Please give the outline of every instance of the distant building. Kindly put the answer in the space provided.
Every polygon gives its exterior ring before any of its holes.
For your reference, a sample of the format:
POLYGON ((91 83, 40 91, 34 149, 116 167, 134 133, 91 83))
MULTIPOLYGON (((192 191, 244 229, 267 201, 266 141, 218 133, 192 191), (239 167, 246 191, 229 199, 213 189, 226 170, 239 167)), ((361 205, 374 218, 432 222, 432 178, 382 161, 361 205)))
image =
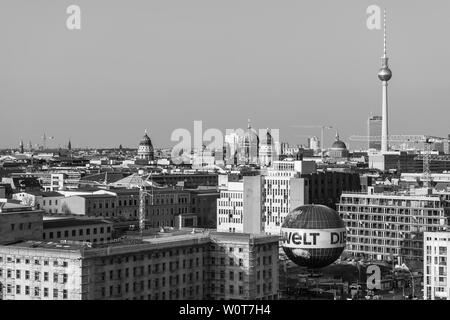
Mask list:
POLYGON ((314 136, 308 139, 308 147, 314 151, 314 153, 318 153, 320 150, 320 141, 318 137, 314 136))
POLYGON ((51 191, 46 192, 42 191, 31 191, 27 192, 21 192, 13 194, 12 198, 16 200, 21 201, 21 204, 35 208, 44 210, 47 213, 60 213, 60 202, 65 196, 62 194, 57 192, 51 191))
POLYGON ((147 134, 147 131, 145 131, 145 134, 141 140, 138 147, 138 159, 140 160, 149 161, 153 161, 154 159, 154 151, 153 146, 151 140, 147 134))
POLYGON ((145 238, 141 240, 123 240, 116 243, 94 246, 85 243, 68 241, 54 242, 40 242, 28 241, 0 247, 0 299, 7 300, 207 300, 237 299, 242 300, 270 300, 278 298, 278 237, 259 235, 204 232, 192 234, 188 233, 145 238))
MULTIPOLYGON (((368 167, 372 169, 377 169, 383 171, 395 171, 403 173, 406 172, 412 173, 417 172, 423 172, 423 160, 415 160, 419 153, 409 153, 405 151, 389 151, 385 152, 369 152, 369 160, 368 167)), ((440 173, 450 170, 450 160, 444 160, 434 161, 431 156, 430 163, 430 172, 440 173)))
POLYGON ((368 149, 373 149, 379 151, 381 150, 381 146, 382 124, 382 117, 380 116, 370 116, 367 122, 368 147, 368 149))
POLYGON ((424 264, 423 266, 424 300, 450 300, 450 287, 448 262, 450 261, 450 232, 424 232, 424 264))
POLYGON ((264 166, 269 167, 276 158, 276 151, 274 147, 273 140, 270 129, 267 129, 266 135, 261 144, 260 143, 259 152, 260 161, 261 166, 264 166))
POLYGON ((336 135, 336 139, 332 145, 328 152, 329 157, 337 159, 341 159, 343 158, 347 159, 349 156, 349 152, 344 142, 339 139, 339 135, 337 133, 336 135))

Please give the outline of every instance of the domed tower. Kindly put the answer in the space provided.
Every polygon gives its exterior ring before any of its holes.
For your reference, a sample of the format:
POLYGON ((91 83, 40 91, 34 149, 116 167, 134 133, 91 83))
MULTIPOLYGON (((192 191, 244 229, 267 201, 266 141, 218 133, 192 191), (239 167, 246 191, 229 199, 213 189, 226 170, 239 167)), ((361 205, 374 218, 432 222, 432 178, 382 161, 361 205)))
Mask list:
POLYGON ((245 165, 255 164, 259 164, 259 139, 258 135, 255 130, 251 128, 250 119, 248 121, 248 127, 242 138, 242 145, 244 161, 243 161, 245 165))
POLYGON ((138 151, 138 159, 145 160, 149 161, 154 160, 154 151, 151 140, 148 135, 146 130, 145 129, 145 133, 139 144, 138 151))
POLYGON ((346 158, 349 156, 349 152, 345 143, 344 142, 340 140, 338 132, 336 132, 336 139, 329 150, 329 156, 333 158, 346 158))
POLYGON ((388 65, 388 60, 386 46, 386 10, 384 10, 384 53, 381 59, 382 63, 382 66, 378 73, 378 77, 382 82, 382 131, 381 152, 387 152, 389 148, 388 143, 388 133, 389 135, 388 126, 388 95, 387 91, 388 83, 392 76, 392 73, 388 65))

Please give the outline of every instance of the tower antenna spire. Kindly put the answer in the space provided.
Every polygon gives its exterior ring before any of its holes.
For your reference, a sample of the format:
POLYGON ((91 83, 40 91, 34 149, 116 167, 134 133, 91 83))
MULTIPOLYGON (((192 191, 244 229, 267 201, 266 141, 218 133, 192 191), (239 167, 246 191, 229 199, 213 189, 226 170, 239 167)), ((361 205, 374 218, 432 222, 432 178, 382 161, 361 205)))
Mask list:
POLYGON ((387 38, 386 21, 386 9, 384 9, 384 27, 383 25, 384 33, 384 57, 386 57, 387 53, 386 42, 387 38))

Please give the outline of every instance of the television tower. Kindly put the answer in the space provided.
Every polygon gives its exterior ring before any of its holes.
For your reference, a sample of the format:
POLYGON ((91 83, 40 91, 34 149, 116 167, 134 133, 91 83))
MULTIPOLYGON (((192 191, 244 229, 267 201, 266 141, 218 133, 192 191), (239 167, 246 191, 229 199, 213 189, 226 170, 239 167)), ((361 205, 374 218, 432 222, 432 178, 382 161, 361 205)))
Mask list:
POLYGON ((384 53, 381 59, 382 62, 382 66, 378 73, 378 77, 382 82, 382 131, 381 152, 387 152, 389 148, 388 143, 389 145, 388 136, 389 132, 388 131, 388 95, 387 91, 388 83, 392 76, 392 73, 388 65, 388 60, 386 48, 386 10, 384 10, 384 53))

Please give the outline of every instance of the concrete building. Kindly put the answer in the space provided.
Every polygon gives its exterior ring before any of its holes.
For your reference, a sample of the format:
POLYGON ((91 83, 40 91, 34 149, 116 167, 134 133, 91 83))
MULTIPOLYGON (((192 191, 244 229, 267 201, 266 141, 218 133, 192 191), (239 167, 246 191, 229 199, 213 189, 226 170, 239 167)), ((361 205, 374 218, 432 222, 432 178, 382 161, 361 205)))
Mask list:
POLYGON ((224 232, 250 233, 257 234, 264 232, 264 227, 263 220, 264 216, 263 202, 264 198, 263 191, 263 176, 244 176, 243 181, 237 182, 228 182, 227 187, 223 190, 221 190, 220 197, 217 201, 217 230, 224 232))
POLYGON ((86 216, 105 217, 117 217, 117 200, 115 196, 108 194, 93 194, 91 195, 75 195, 66 197, 60 200, 60 212, 66 214, 73 214, 86 216))
POLYGON ((450 283, 448 279, 448 262, 450 258, 450 232, 424 232, 424 263, 423 267, 424 273, 424 277, 423 281, 424 285, 424 300, 450 300, 450 283))
POLYGON ((4 202, 0 202, 0 243, 9 243, 26 240, 38 240, 42 239, 42 232, 43 228, 42 223, 44 211, 40 210, 34 210, 30 207, 12 203, 4 202))
POLYGON ((374 193, 373 187, 369 187, 367 193, 343 193, 337 208, 347 227, 347 244, 346 251, 353 255, 379 260, 395 260, 400 264, 404 262, 408 265, 412 264, 421 266, 423 257, 423 232, 442 231, 447 228, 450 211, 450 204, 440 196, 418 190, 411 191, 374 193))
POLYGON ((196 215, 197 219, 197 226, 201 228, 216 228, 217 204, 217 200, 220 196, 220 192, 215 188, 213 189, 203 189, 185 190, 190 192, 191 196, 191 207, 190 212, 196 215))
POLYGON ((42 239, 45 241, 51 241, 68 240, 89 242, 95 244, 99 244, 112 241, 113 239, 113 223, 107 220, 93 219, 67 218, 61 219, 53 219, 49 220, 45 219, 43 222, 43 234, 42 239))
POLYGON ((202 232, 194 234, 168 235, 156 238, 130 239, 104 245, 92 246, 86 243, 65 241, 58 243, 29 241, 6 246, 0 246, 0 299, 9 300, 161 300, 243 299, 247 300, 278 299, 278 237, 259 235, 202 232))
POLYGON ((60 202, 65 196, 60 193, 52 191, 29 191, 27 192, 21 192, 13 194, 12 197, 13 199, 18 200, 24 205, 30 206, 37 209, 41 209, 48 213, 60 213, 60 202))

